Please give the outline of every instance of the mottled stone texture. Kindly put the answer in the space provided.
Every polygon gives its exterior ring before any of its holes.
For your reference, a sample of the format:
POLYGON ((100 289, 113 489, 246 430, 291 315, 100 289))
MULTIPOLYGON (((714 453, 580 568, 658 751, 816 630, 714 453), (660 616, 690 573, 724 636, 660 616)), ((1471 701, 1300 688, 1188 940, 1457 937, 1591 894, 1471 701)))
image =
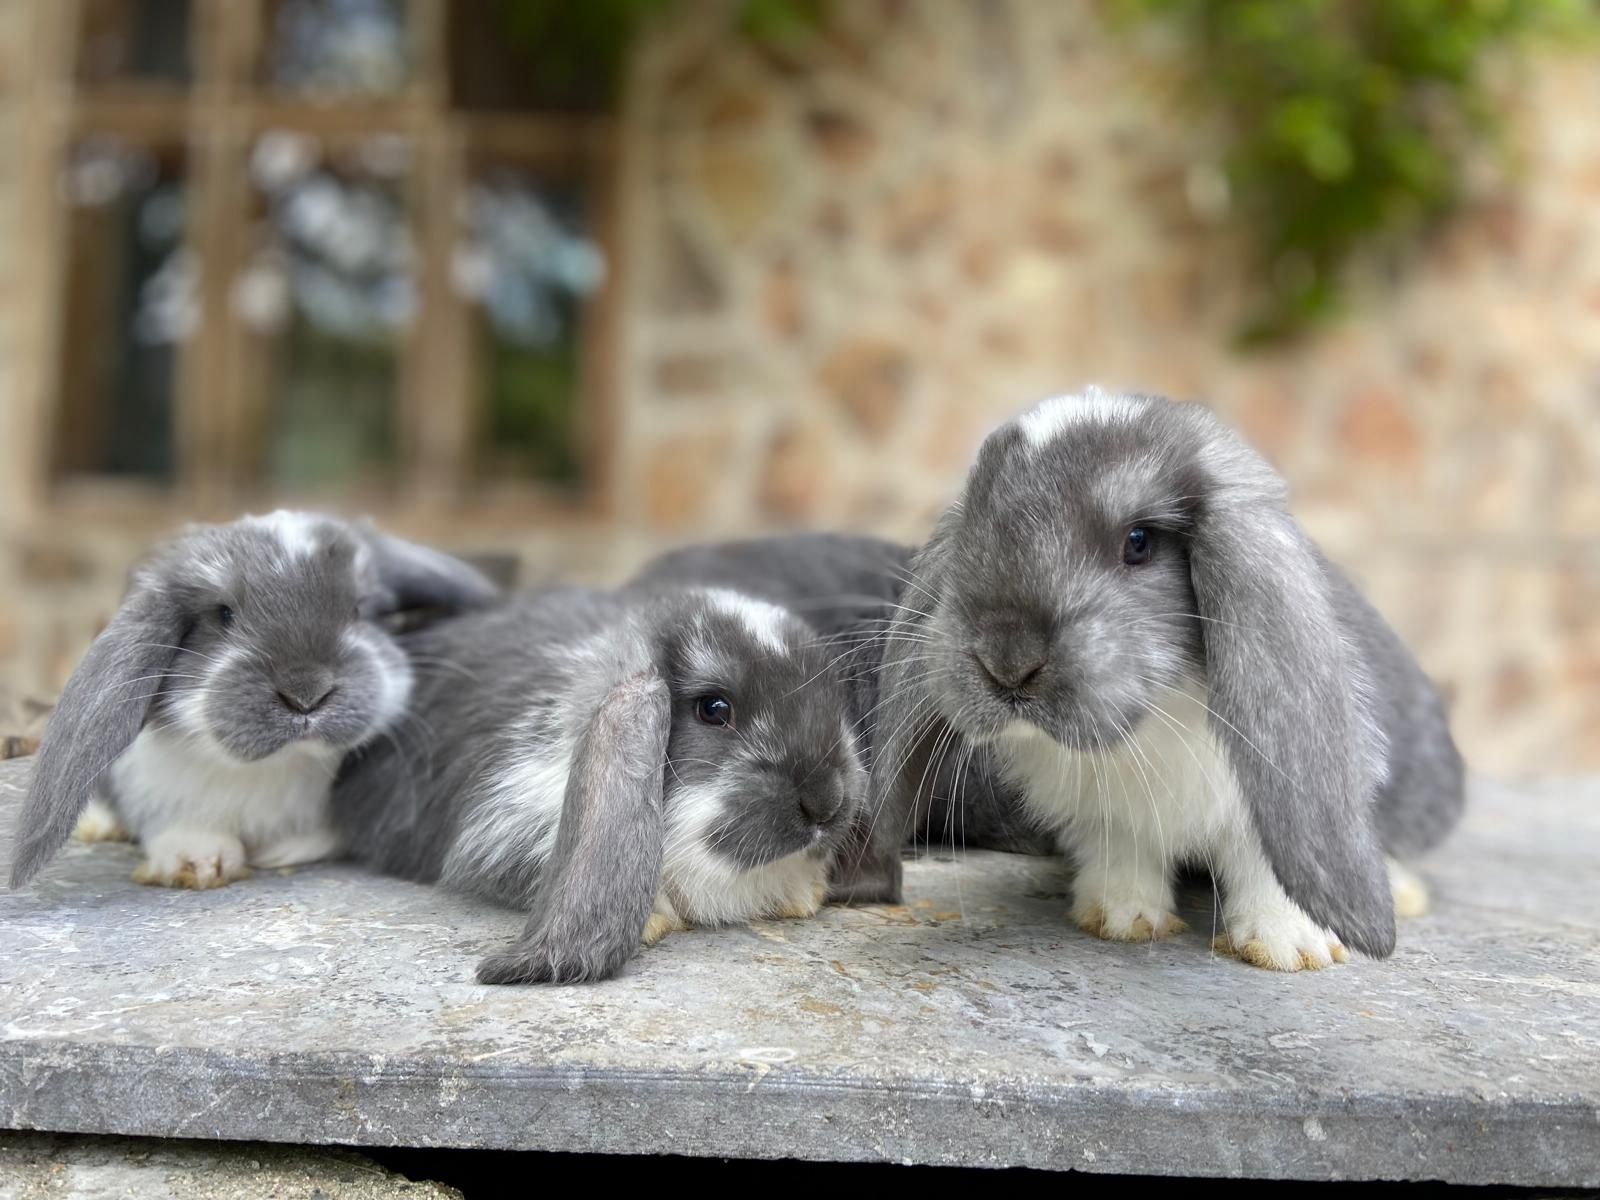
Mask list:
MULTIPOLYGON (((1478 792, 1464 829, 1423 869, 1435 892, 1432 915, 1404 923, 1395 957, 1284 977, 1212 955, 1208 896, 1189 897, 1190 933, 1151 947, 1094 941, 1066 919, 1068 879, 1056 861, 940 850, 908 866, 905 907, 826 910, 815 920, 673 935, 609 983, 574 989, 485 988, 471 981, 474 961, 520 928, 518 915, 339 865, 268 874, 213 893, 169 892, 131 884, 132 848, 72 845, 29 891, 0 898, 0 1126, 142 1135, 1040 1167, 1140 1174, 1461 1181, 1596 1186, 1600 1177, 1600 789, 1593 783, 1478 792)), ((8 856, 23 764, 0 764, 0 856, 8 856)))
POLYGON ((345 1151, 252 1144, 226 1144, 32 1134, 0 1133, 0 1200, 112 1200, 166 1197, 202 1197, 206 1200, 448 1200, 460 1200, 461 1192, 437 1183, 408 1181, 358 1154, 345 1151))
POLYGON ((1391 287, 1360 288, 1351 320, 1288 351, 1243 356, 1230 348, 1248 283, 1237 243, 1214 217, 1205 136, 1160 101, 1130 47, 1096 24, 1093 5, 1014 2, 900 4, 848 3, 820 40, 777 55, 727 41, 713 18, 664 32, 641 61, 628 120, 640 183, 631 200, 639 288, 630 296, 625 459, 644 468, 622 474, 622 514, 681 538, 682 507, 662 504, 651 465, 714 428, 739 468, 695 481, 696 505, 721 519, 704 529, 855 525, 917 538, 949 496, 986 429, 1029 400, 1091 381, 1211 400, 1289 475, 1307 526, 1355 573, 1451 693, 1459 739, 1477 766, 1510 772, 1600 768, 1600 121, 1600 59, 1591 54, 1539 63, 1516 120, 1528 155, 1521 177, 1472 208, 1391 287), (687 347, 728 356, 696 406, 662 393, 655 371, 687 347), (720 299, 695 309, 669 299, 690 292, 720 299), (698 247, 691 268, 673 250, 680 240, 698 247))
MULTIPOLYGON (((599 520, 574 526, 534 520, 478 529, 448 518, 412 531, 471 546, 519 545, 539 569, 606 581, 669 541, 790 526, 849 526, 917 539, 952 493, 984 431, 1029 400, 1091 381, 1209 399, 1248 432, 1292 480, 1306 524, 1359 578, 1450 692, 1459 739, 1478 768, 1514 773, 1600 769, 1600 120, 1600 58, 1591 51, 1541 62, 1517 98, 1525 166, 1513 186, 1489 190, 1391 285, 1360 288, 1349 321, 1288 351, 1243 356, 1230 347, 1248 280, 1238 241, 1214 215, 1217 191, 1205 134, 1164 104, 1133 48, 1099 26, 1091 3, 849 0, 819 39, 774 51, 732 37, 723 4, 693 5, 642 49, 622 118, 624 163, 616 410, 605 423, 615 460, 599 520)), ((48 698, 111 606, 141 535, 58 520, 45 533, 0 519, 0 681, 48 698)), ((7 263, 28 238, 8 215, 13 144, 22 135, 10 88, 23 23, 0 21, 0 311, 37 298, 15 294, 7 263)), ((10 322, 0 322, 0 384, 8 378, 10 322)))

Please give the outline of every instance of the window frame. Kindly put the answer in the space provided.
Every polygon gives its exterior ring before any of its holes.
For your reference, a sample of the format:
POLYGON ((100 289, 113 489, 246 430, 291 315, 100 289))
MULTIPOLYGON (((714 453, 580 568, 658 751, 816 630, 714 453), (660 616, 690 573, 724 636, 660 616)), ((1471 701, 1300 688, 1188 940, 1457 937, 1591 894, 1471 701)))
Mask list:
POLYGON ((94 84, 78 80, 77 59, 82 21, 81 0, 31 0, 39 53, 29 91, 30 139, 23 218, 39 235, 31 246, 34 321, 20 445, 28 447, 17 478, 29 513, 46 522, 91 520, 110 528, 163 526, 185 517, 221 518, 286 502, 356 509, 410 525, 438 523, 441 517, 487 526, 525 524, 528 519, 582 520, 605 514, 613 471, 617 322, 621 294, 618 247, 618 124, 609 116, 457 111, 450 108, 445 0, 409 0, 415 76, 403 91, 382 97, 279 94, 258 78, 268 0, 191 0, 191 81, 187 87, 133 82, 94 84), (246 165, 254 139, 269 128, 304 132, 334 146, 383 132, 406 136, 416 157, 402 184, 419 254, 417 317, 401 343, 395 401, 396 467, 391 485, 367 493, 289 494, 250 478, 253 401, 241 376, 247 332, 231 314, 227 299, 257 207, 246 165), (137 144, 179 144, 186 153, 188 194, 185 244, 199 255, 201 325, 180 347, 174 403, 175 475, 171 484, 96 476, 55 476, 56 407, 62 368, 68 228, 56 197, 58 177, 76 140, 90 132, 120 135, 137 144), (475 159, 485 156, 574 181, 582 188, 607 267, 606 283, 585 302, 579 331, 580 393, 575 401, 581 482, 571 490, 531 479, 482 481, 471 478, 483 394, 474 384, 472 304, 451 283, 451 263, 459 233, 456 202, 475 159))

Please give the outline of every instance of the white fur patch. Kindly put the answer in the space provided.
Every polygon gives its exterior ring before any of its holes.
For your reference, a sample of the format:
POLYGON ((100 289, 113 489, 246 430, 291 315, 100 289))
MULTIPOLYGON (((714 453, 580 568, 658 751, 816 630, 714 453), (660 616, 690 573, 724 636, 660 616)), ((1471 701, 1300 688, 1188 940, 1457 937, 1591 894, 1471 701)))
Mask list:
POLYGON ((327 803, 340 752, 320 742, 297 742, 264 759, 243 764, 181 730, 151 726, 143 730, 110 771, 116 811, 131 832, 145 845, 171 831, 211 834, 240 841, 250 854, 300 835, 320 834, 328 828, 327 803))
POLYGON ((1133 919, 1141 915, 1155 924, 1172 911, 1175 868, 1185 859, 1206 864, 1215 872, 1223 892, 1223 930, 1239 945, 1259 941, 1279 969, 1298 970, 1303 953, 1317 966, 1331 961, 1329 947, 1339 939, 1317 927, 1283 890, 1268 861, 1223 749, 1210 732, 1203 685, 1192 683, 1155 698, 1157 709, 1119 746, 1090 754, 1070 751, 1030 725, 1013 721, 996 743, 1007 771, 1023 786, 1028 807, 1058 833, 1063 850, 1077 862, 1073 915, 1082 921, 1097 906, 1104 914, 1108 937, 1130 936, 1133 919))
POLYGON ((410 697, 414 682, 410 665, 394 647, 387 634, 374 626, 359 625, 342 634, 342 641, 347 651, 355 651, 367 657, 380 682, 371 724, 362 740, 370 740, 389 728, 401 716, 410 697))
MULTIPOLYGON (((484 784, 486 795, 452 845, 441 874, 445 880, 466 881, 482 876, 499 877, 514 868, 544 865, 555 848, 577 738, 563 732, 538 752, 513 749, 506 764, 484 784)), ((523 718, 524 727, 535 731, 549 717, 538 707, 523 718)))
POLYGON ((267 515, 245 517, 243 523, 266 529, 279 543, 288 557, 309 557, 316 551, 320 543, 315 533, 323 519, 310 514, 286 510, 277 510, 267 515))
POLYGON ((668 812, 662 888, 677 913, 689 924, 715 927, 815 905, 815 889, 826 881, 827 861, 803 851, 755 868, 742 869, 708 845, 720 822, 726 818, 725 788, 713 782, 678 791, 668 812))
POLYGON ((1136 398, 1112 393, 1091 385, 1079 393, 1063 395, 1047 399, 1016 419, 1031 446, 1042 447, 1076 425, 1088 422, 1104 424, 1130 420, 1141 410, 1141 402, 1136 398))
POLYGON ((706 589, 705 594, 717 609, 735 618, 762 644, 775 653, 783 653, 785 649, 783 630, 790 615, 781 607, 749 597, 728 589, 706 589))

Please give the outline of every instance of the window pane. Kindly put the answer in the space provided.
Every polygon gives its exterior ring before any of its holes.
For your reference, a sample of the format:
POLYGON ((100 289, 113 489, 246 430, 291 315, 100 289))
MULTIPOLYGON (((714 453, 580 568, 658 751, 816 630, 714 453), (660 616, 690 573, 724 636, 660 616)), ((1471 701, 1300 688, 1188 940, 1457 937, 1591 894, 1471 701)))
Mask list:
POLYGON ((369 95, 399 92, 407 83, 412 70, 407 0, 272 0, 267 9, 265 81, 278 88, 293 91, 369 95))
POLYGON ((383 482, 394 460, 398 357, 415 305, 413 242, 400 184, 410 154, 405 140, 390 135, 368 138, 350 154, 325 156, 314 139, 295 133, 267 133, 255 146, 251 167, 264 212, 250 263, 235 282, 232 299, 236 314, 259 337, 267 386, 261 468, 269 482, 292 486, 360 486, 383 482))
POLYGON ((77 69, 79 80, 93 85, 123 79, 185 84, 191 79, 190 48, 191 22, 191 0, 83 0, 77 69))
POLYGON ((451 104, 458 109, 592 113, 608 109, 615 94, 622 52, 629 40, 625 29, 630 15, 612 4, 576 0, 566 3, 519 3, 502 0, 475 0, 447 6, 451 104))
POLYGON ((197 266, 183 244, 185 195, 182 151, 140 149, 112 138, 90 138, 73 147, 60 183, 69 223, 55 464, 57 473, 132 476, 164 481, 173 477, 173 410, 179 348, 197 326, 197 266))
POLYGON ((474 306, 480 394, 479 475, 491 478, 533 478, 564 484, 576 483, 579 473, 576 426, 582 391, 582 324, 585 301, 604 280, 604 260, 599 246, 585 232, 584 196, 577 186, 541 178, 524 168, 491 167, 477 172, 470 183, 463 212, 464 227, 455 258, 455 281, 474 306))

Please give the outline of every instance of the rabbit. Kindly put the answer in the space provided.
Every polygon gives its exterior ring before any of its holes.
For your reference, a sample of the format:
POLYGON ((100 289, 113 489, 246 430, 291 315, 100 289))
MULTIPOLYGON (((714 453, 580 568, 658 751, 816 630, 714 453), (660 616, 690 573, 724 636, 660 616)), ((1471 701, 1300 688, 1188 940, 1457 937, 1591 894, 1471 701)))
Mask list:
POLYGON ((1224 932, 1215 945, 1259 966, 1292 972, 1348 959, 1347 946, 1381 958, 1395 945, 1395 893, 1384 854, 1417 854, 1442 839, 1463 811, 1464 771, 1438 694, 1394 633, 1302 532, 1287 508, 1287 486, 1262 457, 1202 405, 1094 390, 1046 401, 988 436, 965 486, 914 560, 895 629, 903 633, 884 647, 868 806, 904 813, 926 761, 987 746, 1077 867, 1072 915, 1083 928, 1110 940, 1147 941, 1179 932, 1172 882, 1180 865, 1206 866, 1221 887, 1224 932))
POLYGON ((578 983, 614 976, 641 946, 692 925, 717 926, 760 917, 812 917, 823 904, 828 867, 865 790, 866 774, 847 722, 845 690, 808 625, 779 607, 729 590, 643 586, 612 592, 566 587, 525 595, 496 610, 445 621, 405 640, 408 653, 436 669, 420 672, 413 708, 429 739, 421 745, 374 744, 348 762, 334 793, 334 815, 358 859, 382 871, 471 893, 530 913, 524 934, 508 948, 483 960, 476 973, 481 983, 578 983))
POLYGON ((465 563, 359 525, 309 513, 279 511, 222 525, 191 525, 137 566, 122 606, 76 668, 46 729, 19 822, 11 886, 23 885, 53 856, 75 826, 85 840, 136 838, 146 856, 133 875, 141 883, 202 889, 225 885, 259 868, 302 864, 336 855, 340 844, 327 816, 328 795, 343 754, 390 731, 402 717, 412 688, 413 669, 378 617, 413 609, 466 610, 494 602, 499 589, 465 563))
MULTIPOLYGON (((869 764, 878 698, 877 671, 885 644, 910 636, 895 624, 915 548, 877 537, 832 533, 800 533, 692 545, 668 551, 645 563, 633 583, 725 586, 802 613, 834 655, 850 690, 849 716, 869 764)), ((1055 839, 1022 804, 1019 790, 995 768, 987 748, 973 745, 960 760, 943 755, 930 772, 926 759, 918 762, 919 787, 909 813, 898 822, 906 837, 881 843, 871 835, 878 812, 864 806, 848 841, 835 859, 828 898, 833 903, 899 903, 902 897, 901 845, 948 845, 1040 855, 1055 853, 1055 839)), ((921 604, 914 590, 904 603, 914 609, 921 604)))

